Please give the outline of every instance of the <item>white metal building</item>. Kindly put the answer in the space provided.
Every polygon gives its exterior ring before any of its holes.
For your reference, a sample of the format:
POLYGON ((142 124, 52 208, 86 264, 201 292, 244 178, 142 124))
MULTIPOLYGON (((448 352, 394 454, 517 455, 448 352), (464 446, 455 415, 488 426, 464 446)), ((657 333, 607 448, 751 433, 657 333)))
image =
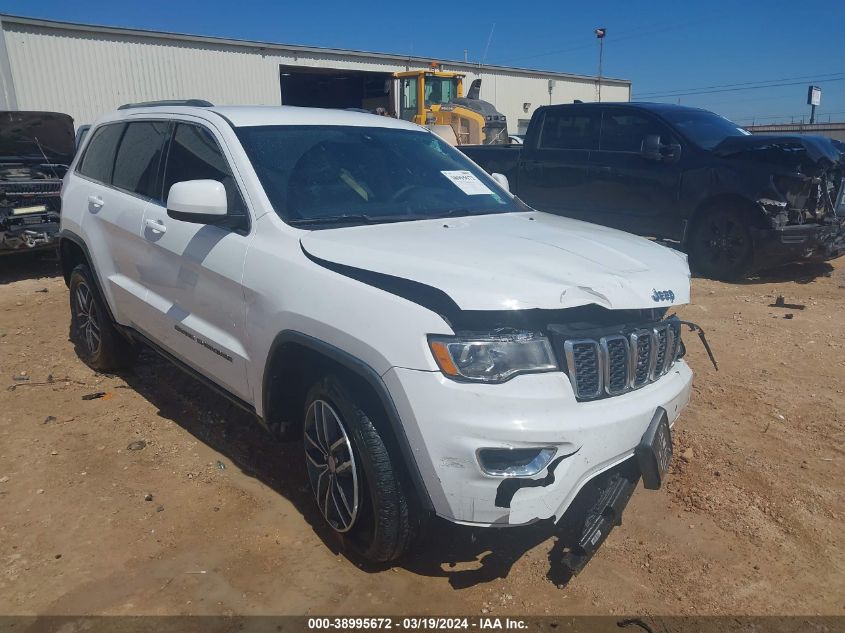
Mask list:
MULTIPOLYGON (((91 122, 99 115, 124 103, 165 99, 202 98, 219 105, 238 104, 278 105, 284 102, 300 105, 294 95, 305 80, 329 82, 357 77, 356 90, 376 90, 395 72, 430 68, 432 61, 439 63, 442 70, 466 73, 465 89, 474 78, 482 78, 481 97, 507 116, 510 133, 522 132, 536 107, 551 103, 570 103, 574 100, 594 101, 598 82, 595 77, 398 55, 311 47, 88 25, 0 15, 0 109, 38 110, 67 112, 78 125, 91 122)), ((628 101, 631 93, 631 81, 602 78, 602 101, 628 101)))

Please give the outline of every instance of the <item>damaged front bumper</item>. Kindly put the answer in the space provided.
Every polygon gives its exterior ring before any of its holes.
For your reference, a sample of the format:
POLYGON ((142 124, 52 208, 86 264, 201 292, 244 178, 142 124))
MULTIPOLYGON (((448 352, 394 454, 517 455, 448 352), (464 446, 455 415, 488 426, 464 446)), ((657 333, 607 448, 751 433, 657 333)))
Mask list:
POLYGON ((845 253, 845 219, 839 219, 837 223, 821 224, 785 225, 779 228, 762 229, 758 228, 750 228, 754 247, 754 256, 753 269, 758 270, 777 265, 797 261, 823 261, 835 258, 845 253))
POLYGON ((684 361, 677 361, 666 375, 646 387, 618 396, 589 402, 577 402, 566 374, 559 372, 519 376, 504 384, 490 385, 453 382, 437 372, 392 368, 383 378, 394 400, 437 515, 454 522, 480 526, 502 526, 527 524, 548 518, 560 519, 582 487, 595 477, 631 458, 659 406, 664 408, 672 424, 689 401, 692 373, 684 361), (484 473, 477 458, 479 449, 553 447, 557 450, 547 467, 530 477, 508 478, 484 473))

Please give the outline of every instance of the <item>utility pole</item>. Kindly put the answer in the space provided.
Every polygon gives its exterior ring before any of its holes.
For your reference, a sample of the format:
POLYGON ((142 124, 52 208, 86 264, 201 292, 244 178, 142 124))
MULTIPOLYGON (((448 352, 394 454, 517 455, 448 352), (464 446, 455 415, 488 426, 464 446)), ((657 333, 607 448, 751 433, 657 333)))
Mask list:
POLYGON ((464 49, 464 62, 467 63, 468 61, 468 49, 464 49))
POLYGON ((601 103, 601 90, 602 74, 603 52, 603 42, 606 35, 606 28, 596 28, 594 32, 598 40, 599 44, 598 72, 597 83, 597 101, 601 103))

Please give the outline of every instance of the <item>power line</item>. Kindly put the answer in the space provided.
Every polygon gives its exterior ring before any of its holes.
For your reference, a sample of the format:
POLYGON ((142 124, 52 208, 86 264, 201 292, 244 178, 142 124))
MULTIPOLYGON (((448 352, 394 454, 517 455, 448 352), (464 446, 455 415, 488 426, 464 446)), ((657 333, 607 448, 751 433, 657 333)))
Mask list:
MULTIPOLYGON (((737 120, 746 122, 751 121, 779 119, 796 118, 805 118, 808 116, 806 112, 802 113, 780 115, 756 116, 737 117, 737 120)), ((817 113, 817 118, 825 116, 825 115, 830 116, 841 114, 845 114, 845 111, 836 111, 832 112, 817 113)), ((732 119, 732 117, 727 117, 732 119)))
POLYGON ((645 93, 637 96, 645 98, 660 96, 684 96, 706 90, 747 86, 758 84, 772 84, 772 88, 781 85, 793 85, 791 84, 777 84, 773 82, 781 82, 797 80, 813 80, 824 81, 826 77, 836 77, 845 75, 844 71, 819 75, 812 75, 753 81, 735 83, 731 84, 720 84, 708 86, 686 88, 675 90, 649 93, 645 93))
MULTIPOLYGON (((742 87, 727 88, 712 90, 703 90, 691 92, 669 94, 637 95, 637 98, 643 98, 656 99, 667 98, 672 99, 683 96, 691 96, 729 92, 733 92, 751 90, 788 86, 802 85, 806 83, 805 81, 799 81, 795 82, 788 82, 766 85, 754 85, 742 87)), ((830 83, 840 81, 845 81, 845 77, 838 77, 829 79, 819 80, 820 83, 830 83)))

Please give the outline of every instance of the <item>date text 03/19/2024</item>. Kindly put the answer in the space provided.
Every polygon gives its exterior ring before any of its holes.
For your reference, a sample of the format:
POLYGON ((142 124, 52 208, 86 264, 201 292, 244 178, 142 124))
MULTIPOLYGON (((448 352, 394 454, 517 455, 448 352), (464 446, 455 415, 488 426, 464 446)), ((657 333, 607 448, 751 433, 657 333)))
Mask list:
POLYGON ((431 630, 436 631, 459 630, 481 630, 490 631, 523 630, 528 629, 528 624, 524 619, 503 617, 462 618, 430 617, 412 617, 394 618, 388 617, 308 618, 308 630, 330 630, 351 631, 381 629, 386 630, 431 630))

